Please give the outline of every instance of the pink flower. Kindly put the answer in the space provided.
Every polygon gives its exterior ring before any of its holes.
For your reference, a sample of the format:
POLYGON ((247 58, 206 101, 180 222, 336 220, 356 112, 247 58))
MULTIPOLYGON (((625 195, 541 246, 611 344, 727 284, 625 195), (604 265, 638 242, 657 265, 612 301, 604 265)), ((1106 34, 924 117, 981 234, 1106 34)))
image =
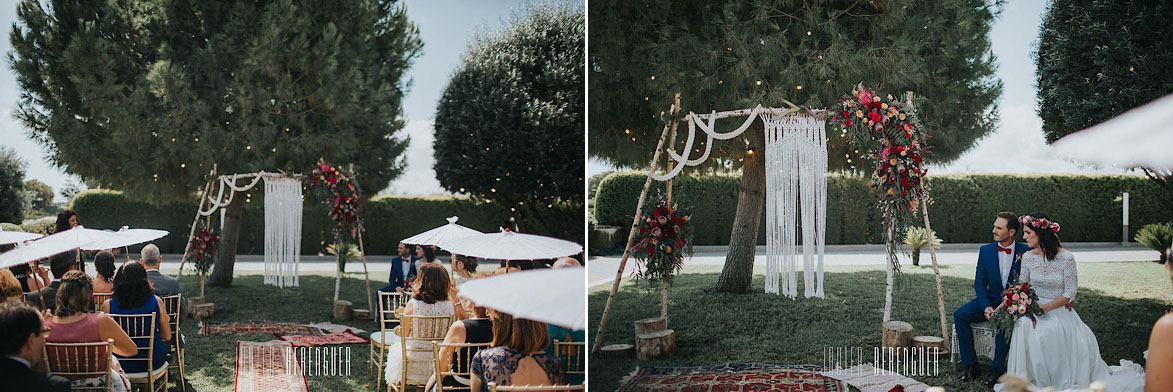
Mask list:
POLYGON ((1008 309, 1009 312, 1014 313, 1017 311, 1017 307, 1012 305, 1008 309))
POLYGON ((1032 303, 1031 299, 1029 298, 1027 298, 1025 302, 1028 305, 1032 303))
POLYGON ((662 231, 658 228, 654 228, 650 231, 653 236, 658 238, 659 237, 662 235, 662 231))
POLYGON ((668 218, 662 215, 657 218, 660 225, 664 225, 664 224, 668 223, 668 218))
POLYGON ((1023 314, 1025 313, 1026 309, 1027 308, 1019 308, 1018 311, 1018 313, 1023 314))
POLYGON ((858 102, 862 105, 870 105, 873 101, 873 95, 871 91, 863 90, 859 95, 858 102))
POLYGON ((1012 298, 1014 301, 1018 301, 1020 298, 1019 294, 1017 293, 1015 293, 1012 297, 1012 298))

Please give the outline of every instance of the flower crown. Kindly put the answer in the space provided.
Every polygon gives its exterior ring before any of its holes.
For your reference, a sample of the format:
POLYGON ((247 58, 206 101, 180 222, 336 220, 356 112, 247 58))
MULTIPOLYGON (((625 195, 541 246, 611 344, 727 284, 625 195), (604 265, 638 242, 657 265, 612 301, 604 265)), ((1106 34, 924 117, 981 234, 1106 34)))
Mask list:
POLYGON ((1051 230, 1057 234, 1060 230, 1060 225, 1057 223, 1044 218, 1037 218, 1027 215, 1019 218, 1020 223, 1027 225, 1035 229, 1042 229, 1051 230))

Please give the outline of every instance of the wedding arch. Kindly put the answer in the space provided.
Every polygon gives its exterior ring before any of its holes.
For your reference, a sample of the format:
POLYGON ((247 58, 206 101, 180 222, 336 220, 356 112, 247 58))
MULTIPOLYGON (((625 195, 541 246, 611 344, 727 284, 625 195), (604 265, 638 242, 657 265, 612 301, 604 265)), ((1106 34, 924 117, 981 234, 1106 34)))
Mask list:
POLYGON ((786 108, 769 108, 759 105, 754 108, 701 114, 690 113, 682 118, 687 122, 688 134, 681 154, 665 144, 666 139, 675 144, 680 106, 678 93, 653 156, 644 186, 639 197, 633 222, 619 267, 602 316, 593 351, 598 351, 601 345, 603 333, 629 257, 648 191, 653 180, 666 182, 668 204, 671 204, 671 180, 687 166, 699 166, 709 158, 714 140, 727 140, 740 136, 758 119, 763 121, 766 143, 767 259, 766 292, 786 295, 792 298, 797 297, 797 277, 798 219, 801 215, 804 286, 804 296, 823 298, 827 172, 826 110, 801 108, 785 100, 786 108), (745 117, 743 123, 732 131, 718 132, 714 126, 717 119, 745 117), (704 152, 697 158, 690 159, 699 128, 706 140, 704 152), (666 151, 670 159, 665 173, 657 174, 658 162, 662 151, 666 151))

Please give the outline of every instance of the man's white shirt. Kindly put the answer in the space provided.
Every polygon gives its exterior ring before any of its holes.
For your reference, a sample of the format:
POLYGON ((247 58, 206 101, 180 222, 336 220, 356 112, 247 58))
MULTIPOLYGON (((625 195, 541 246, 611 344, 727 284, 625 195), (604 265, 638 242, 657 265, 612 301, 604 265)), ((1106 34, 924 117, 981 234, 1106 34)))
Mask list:
POLYGON ((1006 253, 1000 249, 1002 249, 1000 244, 996 245, 1000 248, 997 251, 1003 288, 1007 287, 1011 269, 1014 261, 1016 242, 1015 242, 1010 245, 1011 253, 1006 253))

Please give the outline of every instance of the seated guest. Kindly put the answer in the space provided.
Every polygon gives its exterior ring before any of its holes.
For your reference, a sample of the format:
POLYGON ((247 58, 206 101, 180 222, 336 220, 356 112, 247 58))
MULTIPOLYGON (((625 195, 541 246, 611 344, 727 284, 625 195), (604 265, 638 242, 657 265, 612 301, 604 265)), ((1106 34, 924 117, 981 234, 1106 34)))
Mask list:
MULTIPOLYGON (((69 271, 61 280, 61 285, 57 294, 55 315, 46 321, 52 330, 46 341, 56 343, 83 343, 104 342, 108 339, 113 339, 114 343, 113 350, 116 355, 133 356, 138 352, 135 344, 113 319, 106 314, 93 312, 93 288, 91 278, 81 271, 69 271)), ((129 381, 125 379, 125 374, 121 372, 117 362, 115 362, 112 386, 113 391, 124 391, 129 389, 129 381)), ((48 360, 53 360, 56 356, 50 351, 48 360)))
POLYGON ((461 255, 453 255, 453 265, 452 263, 454 286, 457 286, 469 280, 476 271, 478 267, 478 258, 461 255))
POLYGON ((514 261, 506 260, 500 260, 500 264, 498 268, 494 270, 494 274, 500 274, 521 271, 520 262, 515 260, 514 261))
POLYGON ((75 212, 69 209, 58 212, 55 224, 56 229, 55 229, 54 233, 59 233, 81 225, 79 219, 75 212))
MULTIPOLYGON (((556 355, 565 363, 571 359, 570 356, 579 355, 583 353, 569 352, 565 355, 561 353, 555 353, 554 350, 553 340, 557 340, 562 343, 573 342, 585 342, 585 330, 573 330, 560 326, 552 324, 547 324, 547 327, 550 340, 549 345, 546 349, 546 353, 556 355)), ((576 259, 568 257, 559 258, 553 265, 551 269, 576 268, 581 268, 580 264, 576 259)), ((568 375, 568 382, 571 384, 582 384, 585 380, 584 375, 578 374, 568 375)))
MULTIPOLYGON (((140 263, 131 262, 123 265, 115 274, 113 296, 102 305, 102 311, 115 315, 130 314, 147 314, 154 313, 156 318, 154 346, 151 354, 156 367, 161 366, 166 360, 169 347, 167 341, 171 341, 171 333, 169 319, 162 301, 154 292, 148 280, 146 271, 140 263)), ((148 372, 145 361, 123 361, 122 367, 128 373, 148 372)), ((142 339, 134 339, 137 347, 146 347, 149 343, 142 339)), ((146 352, 139 352, 133 356, 118 356, 133 358, 146 358, 146 352)), ((131 331, 136 335, 145 335, 149 331, 131 331)))
MULTIPOLYGON (((426 263, 421 267, 419 275, 414 283, 412 298, 405 306, 403 314, 407 316, 413 315, 424 316, 456 316, 457 320, 465 318, 463 309, 454 305, 448 296, 450 282, 446 268, 437 263, 426 263)), ((427 349, 427 351, 408 351, 407 381, 411 383, 424 384, 433 373, 434 368, 433 357, 430 344, 422 341, 410 341, 409 349, 427 349)), ((385 378, 389 385, 401 383, 403 377, 403 361, 402 350, 399 346, 400 340, 391 340, 388 351, 385 378)), ((421 332, 413 329, 411 323, 403 323, 399 328, 400 336, 421 337, 421 332)))
MULTIPOLYGON (((473 310, 473 317, 453 323, 445 336, 444 343, 491 343, 493 338, 492 322, 487 315, 487 309, 471 303, 473 310)), ((480 349, 474 348, 462 349, 459 357, 463 360, 452 365, 454 358, 454 350, 447 348, 441 348, 439 355, 441 363, 450 363, 449 367, 456 366, 455 372, 467 373, 468 360, 480 349)), ((447 387, 469 387, 470 383, 469 379, 462 377, 446 376, 441 383, 447 387)), ((437 376, 433 375, 424 391, 431 391, 437 376)))
POLYGON ((24 302, 24 294, 20 282, 9 269, 0 269, 0 303, 15 302, 24 302))
POLYGON ((73 250, 55 255, 50 258, 50 268, 53 278, 49 285, 37 291, 31 292, 26 295, 26 301, 35 306, 50 310, 55 309, 55 298, 60 285, 60 279, 69 271, 76 270, 76 265, 77 251, 73 250))
POLYGON ((10 269, 21 285, 23 292, 27 293, 41 288, 46 286, 50 280, 48 272, 44 267, 40 267, 36 262, 26 263, 10 267, 10 269), (33 273, 35 267, 36 273, 33 273))
POLYGON ((65 392, 70 391, 70 383, 63 378, 32 370, 32 363, 41 363, 45 340, 50 331, 43 322, 42 315, 35 309, 25 304, 7 304, 0 304, 0 374, 5 390, 22 391, 54 391, 65 392))
POLYGON ((96 274, 92 284, 94 293, 112 293, 113 286, 112 282, 115 270, 114 261, 114 254, 108 250, 104 250, 97 253, 94 260, 96 274))
POLYGON ((408 280, 416 275, 417 271, 415 264, 414 265, 415 258, 411 256, 411 250, 409 246, 401 242, 397 247, 398 256, 394 257, 391 262, 391 268, 388 285, 378 290, 384 292, 394 292, 399 288, 404 288, 408 280))
POLYGON ((547 328, 545 323, 522 319, 516 319, 507 313, 493 312, 494 318, 492 323, 494 331, 493 347, 481 350, 474 355, 470 366, 472 375, 470 385, 473 392, 487 391, 487 384, 491 382, 501 385, 525 386, 530 385, 561 385, 566 383, 565 367, 560 359, 543 351, 548 341, 547 328))
POLYGON ((435 251, 433 247, 424 245, 415 245, 416 257, 415 266, 417 270, 423 265, 427 263, 436 263, 435 251))
MULTIPOLYGON (((140 261, 142 265, 146 270, 148 279, 151 283, 155 294, 161 297, 171 296, 182 293, 177 278, 164 275, 159 270, 162 260, 160 252, 156 245, 152 244, 148 244, 142 248, 140 261)), ((187 311, 186 297, 180 303, 181 310, 178 313, 182 319, 187 311)))

